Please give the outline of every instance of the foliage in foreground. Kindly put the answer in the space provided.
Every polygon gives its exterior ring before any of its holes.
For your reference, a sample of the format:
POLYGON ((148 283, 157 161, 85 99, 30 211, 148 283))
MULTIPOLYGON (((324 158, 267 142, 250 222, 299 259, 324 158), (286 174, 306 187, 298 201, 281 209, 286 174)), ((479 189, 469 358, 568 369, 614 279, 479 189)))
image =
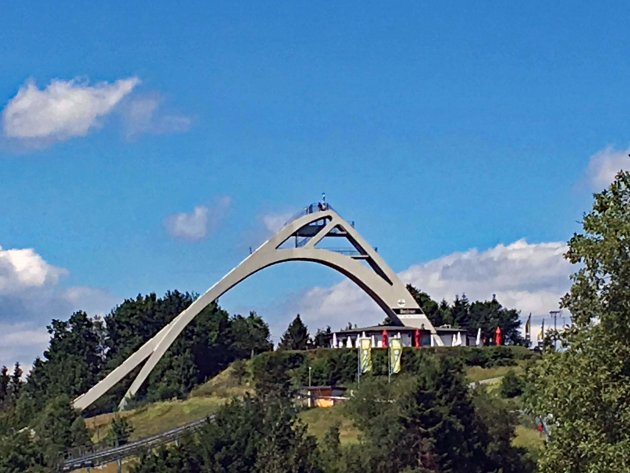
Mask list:
POLYGON ((84 421, 71 406, 69 397, 61 395, 51 400, 40 413, 36 416, 32 427, 15 432, 0 433, 0 473, 17 472, 34 472, 55 471, 68 449, 86 447, 91 445, 84 421))
POLYGON ((295 408, 286 400, 280 398, 247 397, 243 400, 237 400, 224 407, 196 436, 183 440, 177 448, 162 448, 157 453, 144 455, 135 469, 134 473, 187 472, 203 472, 310 473, 320 472, 315 438, 306 433, 306 427, 299 421, 295 408))
POLYGON ((574 327, 551 337, 559 339, 564 349, 556 352, 549 347, 541 361, 531 369, 530 377, 533 387, 528 397, 533 411, 545 419, 550 429, 549 440, 540 460, 540 472, 615 473, 630 470, 630 172, 620 172, 610 188, 596 195, 593 209, 583 218, 583 232, 572 237, 566 257, 581 268, 572 276, 573 286, 562 302, 563 307, 571 311, 574 327))
POLYGON ((514 436, 515 419, 498 398, 491 399, 482 391, 471 393, 458 363, 427 356, 417 376, 397 376, 389 385, 385 376, 366 377, 346 408, 363 434, 359 444, 344 446, 339 441, 339 427, 334 424, 319 442, 309 435, 288 398, 282 396, 278 385, 260 390, 259 396, 233 402, 222 409, 212 421, 197 435, 182 442, 179 447, 164 448, 157 452, 143 456, 135 473, 162 472, 206 472, 271 473, 290 472, 355 473, 371 471, 382 473, 415 472, 468 473, 480 472, 525 473, 533 471, 533 465, 522 450, 512 447, 511 442, 514 436))
POLYGON ((490 400, 483 390, 471 393, 458 366, 447 360, 429 360, 418 376, 404 376, 389 384, 385 382, 385 378, 367 379, 349 406, 356 424, 364 434, 362 450, 370 453, 364 458, 366 471, 391 472, 459 472, 474 473, 491 472, 516 473, 533 471, 533 464, 521 449, 512 447, 511 442, 514 436, 515 418, 496 398, 490 400))

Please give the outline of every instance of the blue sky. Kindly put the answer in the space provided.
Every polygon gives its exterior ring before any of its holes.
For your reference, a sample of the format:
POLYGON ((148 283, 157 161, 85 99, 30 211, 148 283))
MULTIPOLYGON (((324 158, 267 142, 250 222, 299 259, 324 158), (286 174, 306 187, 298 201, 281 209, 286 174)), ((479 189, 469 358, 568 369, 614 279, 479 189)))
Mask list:
MULTIPOLYGON (((566 288, 569 269, 559 256, 596 190, 600 190, 618 167, 627 167, 630 54, 630 33, 624 21, 630 11, 626 2, 544 2, 471 4, 467 2, 292 2, 288 5, 188 2, 183 6, 167 2, 84 4, 77 2, 6 3, 0 14, 0 100, 3 120, 0 141, 0 327, 0 363, 16 358, 27 362, 46 340, 41 330, 51 317, 66 317, 79 306, 101 313, 126 296, 175 288, 202 292, 236 264, 286 216, 326 192, 332 205, 348 218, 398 272, 439 298, 463 292, 487 299, 493 293, 522 310, 542 313, 566 288)), ((381 316, 337 274, 305 263, 267 269, 228 294, 220 302, 232 312, 257 309, 277 330, 300 310, 313 328, 329 323, 343 325, 354 310, 381 316), (321 307, 340 290, 355 304, 321 307)))

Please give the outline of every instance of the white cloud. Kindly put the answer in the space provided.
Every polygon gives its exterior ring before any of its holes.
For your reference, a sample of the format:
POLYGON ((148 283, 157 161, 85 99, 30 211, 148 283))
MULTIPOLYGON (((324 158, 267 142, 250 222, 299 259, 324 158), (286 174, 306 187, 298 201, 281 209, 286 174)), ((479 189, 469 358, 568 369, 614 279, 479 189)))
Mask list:
POLYGON ((156 95, 132 98, 124 108, 123 114, 126 131, 128 137, 133 137, 145 133, 159 134, 170 133, 180 133, 188 131, 192 123, 190 118, 180 114, 164 113, 161 112, 161 98, 156 95))
POLYGON ((494 293, 504 305, 520 309, 524 312, 545 313, 551 309, 556 309, 559 298, 568 289, 571 266, 563 256, 567 249, 565 243, 557 242, 531 244, 524 240, 519 240, 508 245, 500 244, 486 251, 472 249, 462 253, 456 253, 419 265, 415 265, 399 274, 402 280, 426 291, 435 299, 452 299, 455 294, 465 293, 471 299, 490 299, 494 293))
POLYGON ((67 272, 64 269, 53 266, 49 264, 39 255, 32 249, 10 249, 4 250, 0 245, 0 294, 9 294, 32 288, 39 288, 56 284, 61 276, 67 272))
POLYGON ((84 310, 91 314, 103 314, 114 306, 116 299, 104 290, 87 287, 74 287, 64 288, 60 286, 63 276, 69 274, 67 270, 50 264, 33 249, 4 249, 0 246, 0 365, 12 365, 17 360, 26 366, 45 349, 49 337, 45 328, 52 318, 68 318, 75 310, 84 310))
POLYGON ((261 215, 260 219, 264 227, 269 234, 274 234, 278 232, 295 213, 291 211, 287 211, 285 212, 278 212, 276 213, 272 212, 261 215))
POLYGON ((593 189, 598 191, 608 186, 614 179, 617 173, 621 170, 630 170, 630 146, 624 150, 618 150, 610 146, 595 154, 590 159, 586 174, 589 183, 593 189))
POLYGON ((30 364, 34 359, 37 354, 41 354, 42 350, 47 346, 49 339, 49 335, 46 330, 45 326, 36 327, 32 324, 24 323, 18 323, 10 324, 0 323, 0 366, 13 366, 16 361, 20 362, 25 373, 29 370, 30 364))
POLYGON ((178 238, 192 240, 200 240, 215 232, 218 229, 231 205, 232 201, 231 197, 223 197, 210 207, 201 205, 194 208, 193 213, 179 213, 168 217, 164 223, 168 231, 173 237, 178 238))
POLYGON ((62 298, 70 304, 71 306, 84 311, 92 315, 96 314, 103 315, 121 301, 110 293, 103 289, 85 286, 77 286, 68 288, 61 293, 62 298))
MULTIPOLYGON (((500 244, 493 248, 483 251, 476 249, 455 253, 420 264, 414 265, 398 274, 401 279, 428 293, 435 300, 445 299, 451 303, 455 295, 465 293, 470 300, 489 300, 494 293, 503 306, 520 310, 524 314, 548 314, 549 310, 557 309, 560 297, 569 289, 572 267, 563 257, 566 247, 565 243, 557 242, 532 244, 522 239, 507 245, 500 244)), ((286 308, 286 318, 298 313, 302 314, 306 323, 315 328, 329 325, 334 328, 340 328, 350 321, 363 326, 383 321, 384 314, 372 300, 348 279, 329 288, 316 287, 293 299, 286 308)))
POLYGON ((7 137, 24 140, 61 141, 74 137, 86 135, 89 131, 98 125, 98 120, 111 112, 118 103, 141 82, 136 76, 109 83, 103 82, 92 85, 76 79, 67 81, 56 79, 43 89, 39 89, 33 80, 29 80, 21 87, 16 96, 11 99, 4 110, 2 116, 4 133, 7 137))

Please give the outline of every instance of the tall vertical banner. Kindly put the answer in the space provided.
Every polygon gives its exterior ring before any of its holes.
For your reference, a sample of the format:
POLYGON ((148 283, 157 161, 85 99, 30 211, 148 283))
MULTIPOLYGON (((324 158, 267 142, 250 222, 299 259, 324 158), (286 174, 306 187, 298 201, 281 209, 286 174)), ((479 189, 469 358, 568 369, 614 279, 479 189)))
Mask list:
POLYGON ((367 337, 363 337, 359 339, 358 348, 359 346, 359 375, 364 374, 372 370, 372 359, 371 355, 372 347, 372 339, 367 337))
POLYGON ((531 313, 530 313, 526 322, 525 327, 525 337, 528 342, 531 340, 531 313))
POLYGON ((400 372, 401 368, 401 358, 403 349, 402 344, 402 340, 399 338, 392 338, 389 342, 389 374, 395 374, 400 372))

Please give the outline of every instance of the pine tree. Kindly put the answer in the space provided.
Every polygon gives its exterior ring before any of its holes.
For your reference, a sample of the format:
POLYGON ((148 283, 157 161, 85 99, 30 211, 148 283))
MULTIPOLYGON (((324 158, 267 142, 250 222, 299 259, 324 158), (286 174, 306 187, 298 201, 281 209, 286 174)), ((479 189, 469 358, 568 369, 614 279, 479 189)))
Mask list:
POLYGON ((468 299, 466 295, 462 293, 462 296, 456 296, 453 304, 451 308, 451 318, 452 316, 451 324, 456 327, 460 327, 464 328, 468 327, 469 323, 470 311, 470 304, 468 299))
POLYGON ((303 323, 299 314, 297 314, 294 320, 290 324, 282 337, 278 347, 278 349, 289 350, 304 350, 308 348, 310 341, 307 327, 303 323))
POLYGON ((316 455, 317 445, 314 437, 307 434, 306 426, 298 420, 295 408, 287 399, 276 398, 266 401, 264 418, 265 434, 259 446, 254 472, 259 473, 316 473, 320 472, 316 455))
POLYGON ((27 472, 30 473, 48 473, 53 470, 46 465, 41 445, 35 442, 28 430, 24 430, 15 434, 3 437, 0 443, 0 472, 15 473, 27 472))
POLYGON ((8 384, 8 394, 9 402, 11 406, 15 406, 20 396, 22 389, 24 383, 22 379, 23 371, 21 368, 20 363, 16 362, 8 384))
POLYGON ((67 451, 71 448, 75 447, 75 440, 80 440, 82 446, 86 446, 86 440, 83 433, 79 433, 80 427, 75 421, 79 418, 78 414, 71 405, 70 398, 66 395, 60 395, 51 400, 37 419, 37 423, 35 429, 44 453, 44 457, 47 465, 53 467, 57 466, 67 451))
POLYGON ((489 440, 486 432, 476 413, 469 390, 460 365, 446 357, 438 362, 435 374, 435 394, 439 404, 447 415, 440 429, 436 434, 436 448, 441 456, 440 465, 440 471, 447 471, 467 473, 472 471, 483 472, 487 471, 488 460, 486 455, 485 448, 489 440))
POLYGON ((115 415, 111 422, 107 438, 108 443, 112 446, 121 446, 127 444, 131 435, 133 432, 133 427, 124 416, 115 415))
POLYGON ((326 473, 341 473, 341 468, 340 461, 342 458, 342 454, 340 438, 340 423, 336 421, 325 433, 319 446, 320 450, 321 461, 323 469, 326 473))
POLYGON ((2 366, 0 373, 0 410, 4 409, 8 403, 9 397, 9 387, 11 379, 8 370, 7 366, 2 366))
POLYGON ((314 337, 313 341, 314 347, 319 348, 328 348, 330 345, 330 341, 332 334, 331 326, 327 326, 325 330, 318 329, 314 337))

